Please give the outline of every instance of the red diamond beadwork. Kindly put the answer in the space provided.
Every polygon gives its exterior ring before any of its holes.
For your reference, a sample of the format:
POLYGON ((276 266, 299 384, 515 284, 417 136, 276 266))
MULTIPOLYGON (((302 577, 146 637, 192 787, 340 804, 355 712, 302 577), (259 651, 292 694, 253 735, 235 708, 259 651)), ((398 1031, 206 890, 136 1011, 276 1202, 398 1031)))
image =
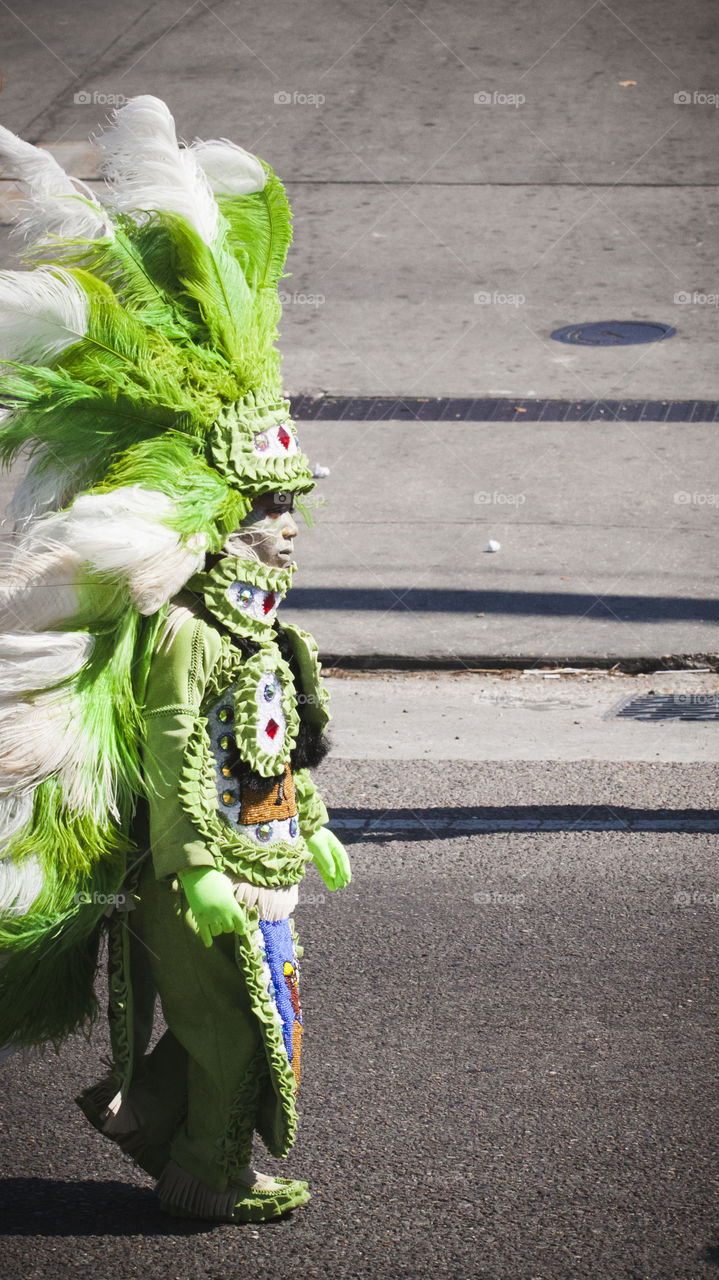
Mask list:
POLYGON ((273 740, 279 728, 278 723, 272 718, 266 723, 265 731, 270 738, 273 740))
POLYGON ((284 426, 280 425, 277 435, 278 440, 285 449, 287 450, 292 439, 291 435, 284 426))
POLYGON ((265 615, 272 611, 275 606, 275 593, 272 591, 266 593, 263 604, 263 608, 265 615))

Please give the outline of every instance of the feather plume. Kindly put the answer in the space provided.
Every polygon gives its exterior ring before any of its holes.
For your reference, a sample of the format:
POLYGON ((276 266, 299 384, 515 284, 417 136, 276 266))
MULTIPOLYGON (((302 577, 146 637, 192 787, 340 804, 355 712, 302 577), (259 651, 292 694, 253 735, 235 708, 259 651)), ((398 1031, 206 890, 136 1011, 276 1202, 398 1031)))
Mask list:
POLYGON ((48 515, 31 524, 6 555, 0 599, 0 624, 10 632, 46 630, 74 616, 84 625, 91 618, 108 622, 132 601, 143 616, 155 613, 203 566, 207 537, 199 532, 184 538, 173 525, 178 523, 178 513, 172 500, 165 494, 136 485, 79 497, 68 509, 48 515))
POLYGON ((93 637, 85 632, 65 632, 50 631, 29 635, 8 634, 0 635, 0 697, 46 688, 59 682, 76 673, 89 659, 94 642, 93 637))
POLYGON ((85 184, 71 178, 49 152, 24 141, 4 127, 0 125, 0 165, 11 170, 10 176, 21 181, 28 191, 29 202, 24 204, 17 217, 18 228, 30 242, 46 238, 48 234, 64 237, 75 236, 91 239, 113 235, 112 223, 100 204, 96 201, 85 184))
POLYGON ((106 809, 111 780, 108 776, 109 764, 105 761, 92 761, 93 744, 87 733, 72 688, 68 687, 41 693, 28 700, 0 702, 0 792, 12 792, 17 796, 33 792, 46 779, 55 778, 60 785, 67 804, 74 809, 93 812, 99 819, 106 809), (104 775, 101 787, 94 792, 83 784, 90 763, 104 775))
POLYGON ((40 267, 30 272, 0 271, 0 362, 16 361, 39 365, 50 365, 67 349, 84 338, 88 323, 88 297, 73 276, 62 268, 40 267))
MULTIPOLYGON (((8 510, 17 536, 31 521, 67 505, 82 487, 82 469, 77 466, 73 468, 63 464, 59 458, 41 449, 14 490, 8 510)), ((0 433, 3 424, 0 419, 0 433)))
POLYGON ((78 557, 100 575, 120 579, 127 584, 132 599, 141 615, 150 615, 163 606, 204 563, 205 537, 200 534, 191 536, 186 542, 168 524, 176 514, 174 504, 166 495, 137 485, 100 494, 85 495, 77 499, 69 510, 54 518, 53 539, 61 540, 74 549, 78 557))
POLYGON ((0 850, 6 845, 10 837, 27 825, 31 819, 33 805, 32 794, 19 795, 11 794, 0 797, 0 850))
POLYGON ((23 915, 29 910, 41 891, 44 883, 44 873, 37 859, 31 856, 18 865, 9 859, 0 859, 0 912, 10 912, 16 915, 23 915))
POLYGON ((0 628, 6 632, 27 634, 62 625, 77 615, 79 603, 74 581, 77 565, 75 556, 63 548, 64 554, 29 555, 24 560, 18 557, 3 567, 3 584, 0 590, 0 628))
POLYGON ((141 95, 131 100, 114 113, 111 125, 97 138, 102 157, 101 169, 110 187, 114 207, 134 217, 138 212, 152 213, 158 211, 179 214, 187 220, 207 245, 211 245, 217 236, 219 225, 219 214, 209 183, 192 150, 188 148, 181 150, 177 141, 174 120, 165 103, 149 95, 141 95))
POLYGON ((266 179, 266 173, 261 161, 248 151, 226 139, 204 141, 196 138, 189 149, 196 157, 211 186, 213 194, 232 195, 244 195, 263 190, 266 179))
POLYGON ((218 204, 227 225, 226 242, 233 254, 241 261, 251 289, 274 289, 282 275, 292 238, 292 216, 284 187, 280 180, 266 166, 267 179, 261 190, 246 196, 229 196, 218 194, 218 204))

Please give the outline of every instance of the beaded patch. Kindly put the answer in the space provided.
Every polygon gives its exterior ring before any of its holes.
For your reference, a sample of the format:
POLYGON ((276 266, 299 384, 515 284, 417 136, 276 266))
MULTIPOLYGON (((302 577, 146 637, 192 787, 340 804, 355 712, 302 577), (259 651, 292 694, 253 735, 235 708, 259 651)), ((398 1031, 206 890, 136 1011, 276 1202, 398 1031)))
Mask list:
POLYGON ((253 447, 254 453, 268 458, 289 456, 298 452, 298 445, 295 425, 290 419, 267 428, 253 436, 253 447))
POLYGON ((268 990, 282 1030, 285 1049, 294 1074, 297 1088, 299 1087, 302 1028, 303 1024, 299 999, 299 974, 297 957, 290 919, 270 921, 260 919, 257 942, 262 955, 264 972, 268 990))
POLYGON ((230 603, 248 617, 260 622, 266 622, 270 624, 274 621, 276 609, 282 599, 282 595, 272 590, 265 590, 261 587, 244 581, 234 581, 227 587, 227 596, 230 603))

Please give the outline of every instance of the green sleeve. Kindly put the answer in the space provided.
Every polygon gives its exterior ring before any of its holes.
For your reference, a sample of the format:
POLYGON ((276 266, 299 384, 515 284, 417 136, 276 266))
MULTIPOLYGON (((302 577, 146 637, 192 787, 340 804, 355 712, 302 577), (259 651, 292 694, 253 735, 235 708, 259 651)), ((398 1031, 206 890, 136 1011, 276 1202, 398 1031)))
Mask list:
POLYGON ((319 828, 327 824, 329 820, 328 813, 319 793, 306 768, 294 772, 293 777, 301 836, 306 839, 316 832, 319 828))
POLYGON ((148 788, 149 834, 155 872, 158 879, 192 867, 215 867, 216 863, 211 847, 194 825, 180 801, 179 788, 187 744, 200 716, 200 706, 207 678, 220 653, 220 637, 214 630, 198 619, 190 617, 179 627, 169 645, 160 644, 151 662, 144 705, 145 729, 142 756, 144 776, 148 788))

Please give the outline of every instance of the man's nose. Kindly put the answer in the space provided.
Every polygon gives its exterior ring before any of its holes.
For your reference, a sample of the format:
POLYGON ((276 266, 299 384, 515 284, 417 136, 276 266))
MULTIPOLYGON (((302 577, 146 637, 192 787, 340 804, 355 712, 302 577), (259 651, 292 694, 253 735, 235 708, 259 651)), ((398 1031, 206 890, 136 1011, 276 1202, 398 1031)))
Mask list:
POLYGON ((299 530, 293 516, 288 511, 283 530, 283 536, 287 538, 295 538, 298 534, 299 530))

